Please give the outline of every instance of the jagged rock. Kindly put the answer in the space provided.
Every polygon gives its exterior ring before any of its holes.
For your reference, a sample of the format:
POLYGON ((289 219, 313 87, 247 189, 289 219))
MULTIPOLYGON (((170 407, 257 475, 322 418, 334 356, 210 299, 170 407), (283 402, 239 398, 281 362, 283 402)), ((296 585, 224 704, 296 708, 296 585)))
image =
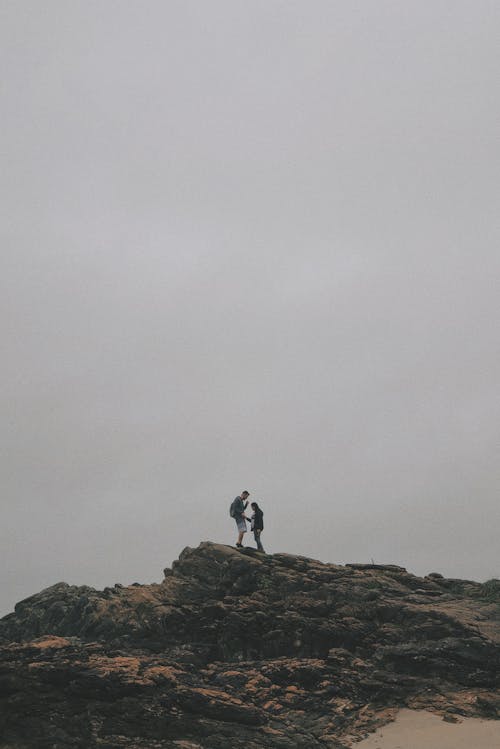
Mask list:
POLYGON ((393 571, 406 573, 406 569, 402 567, 395 565, 390 564, 360 563, 348 563, 347 566, 354 569, 365 570, 375 569, 379 570, 388 571, 393 571))
POLYGON ((444 715, 476 715, 491 718, 499 716, 498 684, 500 671, 500 607, 478 582, 445 580, 435 573, 421 579, 394 565, 335 565, 286 554, 264 555, 206 542, 184 550, 160 584, 109 587, 102 591, 59 583, 17 604, 14 612, 0 621, 0 749, 45 749, 82 748, 214 749, 230 746, 243 749, 338 749, 391 717, 398 706, 432 709, 444 715))

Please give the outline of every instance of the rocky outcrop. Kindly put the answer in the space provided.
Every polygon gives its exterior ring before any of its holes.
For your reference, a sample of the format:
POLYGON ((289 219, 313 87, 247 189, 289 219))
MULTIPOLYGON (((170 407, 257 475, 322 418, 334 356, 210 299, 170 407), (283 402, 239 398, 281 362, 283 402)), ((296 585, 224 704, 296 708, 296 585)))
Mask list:
POLYGON ((113 586, 102 591, 59 583, 23 601, 0 624, 0 749, 86 747, 172 749, 216 749, 229 746, 253 749, 339 749, 391 717, 398 706, 432 709, 449 717, 454 714, 500 718, 498 692, 500 668, 500 610, 496 590, 468 581, 449 581, 436 574, 421 579, 394 565, 333 565, 286 554, 267 555, 204 542, 197 549, 185 549, 159 585, 113 586))

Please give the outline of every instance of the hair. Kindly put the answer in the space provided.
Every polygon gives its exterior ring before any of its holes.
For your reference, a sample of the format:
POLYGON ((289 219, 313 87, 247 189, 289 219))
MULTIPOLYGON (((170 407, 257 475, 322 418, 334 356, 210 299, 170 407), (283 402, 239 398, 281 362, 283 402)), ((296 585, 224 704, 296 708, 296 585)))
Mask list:
POLYGON ((244 495, 249 496, 249 492, 246 490, 245 489, 242 493, 242 497, 244 495))
POLYGON ((251 503, 251 507, 255 510, 259 510, 260 509, 257 503, 255 501, 251 503))

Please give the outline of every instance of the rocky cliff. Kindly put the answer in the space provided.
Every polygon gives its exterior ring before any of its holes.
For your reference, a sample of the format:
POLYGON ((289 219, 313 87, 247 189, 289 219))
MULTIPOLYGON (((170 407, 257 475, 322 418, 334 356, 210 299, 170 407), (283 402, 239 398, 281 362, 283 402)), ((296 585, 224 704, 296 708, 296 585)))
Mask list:
POLYGON ((452 721, 457 714, 500 718, 498 688, 500 669, 500 609, 497 586, 430 576, 421 579, 396 566, 349 565, 339 566, 284 554, 265 555, 204 542, 197 549, 186 548, 160 584, 110 587, 102 591, 59 583, 23 601, 0 624, 0 749, 84 747, 170 749, 315 749, 340 749, 391 717, 398 706, 432 709, 452 721))

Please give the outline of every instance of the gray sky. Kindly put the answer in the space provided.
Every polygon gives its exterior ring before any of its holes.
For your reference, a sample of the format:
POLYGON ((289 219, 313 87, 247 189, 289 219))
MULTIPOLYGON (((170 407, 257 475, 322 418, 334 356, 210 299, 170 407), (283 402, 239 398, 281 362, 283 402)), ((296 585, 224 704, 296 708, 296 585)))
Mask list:
POLYGON ((7 613, 19 599, 59 580, 95 585, 155 581, 184 547, 207 539, 231 543, 236 539, 227 506, 246 487, 265 509, 265 547, 333 561, 393 562, 420 574, 435 571, 482 580, 499 575, 500 326, 498 37, 500 4, 486 0, 376 1, 179 0, 3 2, 0 6, 1 51, 2 361, 2 493, 0 613, 7 613))

